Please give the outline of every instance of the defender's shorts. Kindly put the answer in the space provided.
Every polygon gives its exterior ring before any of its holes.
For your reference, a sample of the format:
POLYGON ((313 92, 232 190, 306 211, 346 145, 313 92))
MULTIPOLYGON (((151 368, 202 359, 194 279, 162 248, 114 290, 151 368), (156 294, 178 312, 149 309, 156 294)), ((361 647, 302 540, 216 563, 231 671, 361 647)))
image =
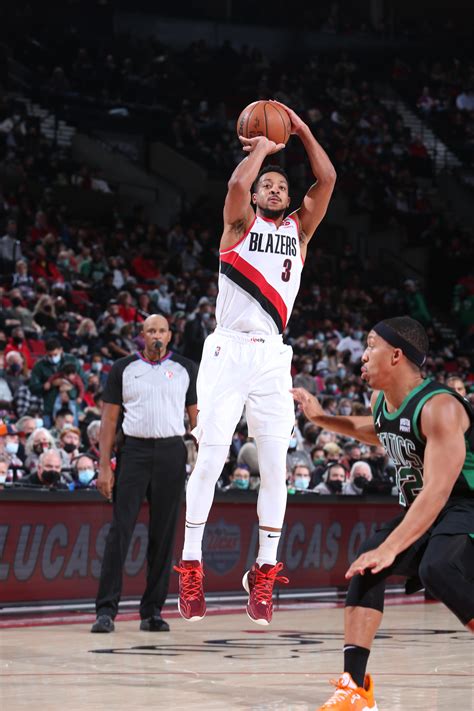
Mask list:
POLYGON ((278 438, 290 438, 295 419, 294 403, 290 390, 292 383, 291 373, 292 347, 283 344, 282 337, 243 333, 217 327, 214 333, 208 336, 205 342, 197 380, 198 420, 193 434, 200 443, 214 445, 229 445, 245 405, 249 434, 253 437, 268 435, 278 438))

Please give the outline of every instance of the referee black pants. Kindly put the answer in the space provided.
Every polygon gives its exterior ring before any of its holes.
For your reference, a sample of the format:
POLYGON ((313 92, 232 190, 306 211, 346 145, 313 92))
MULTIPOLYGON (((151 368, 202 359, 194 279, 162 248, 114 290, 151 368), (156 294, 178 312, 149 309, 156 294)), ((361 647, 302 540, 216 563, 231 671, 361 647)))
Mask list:
POLYGON ((112 523, 106 541, 96 604, 97 615, 106 614, 115 619, 121 595, 123 568, 141 506, 146 496, 149 503, 149 535, 147 555, 147 574, 146 587, 140 603, 140 617, 145 619, 159 613, 167 597, 176 525, 185 485, 187 449, 181 437, 174 437, 158 439, 143 439, 126 436, 120 455, 120 463, 117 478, 112 523))

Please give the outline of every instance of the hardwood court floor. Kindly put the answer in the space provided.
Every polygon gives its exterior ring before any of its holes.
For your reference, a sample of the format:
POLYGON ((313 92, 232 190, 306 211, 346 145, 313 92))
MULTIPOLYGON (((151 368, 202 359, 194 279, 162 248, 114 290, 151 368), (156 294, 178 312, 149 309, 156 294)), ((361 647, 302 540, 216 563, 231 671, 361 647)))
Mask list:
MULTIPOLYGON (((137 621, 119 621, 112 635, 91 635, 89 623, 0 629, 0 708, 5 711, 40 709, 44 711, 162 711, 314 711, 330 694, 329 680, 341 672, 342 609, 307 609, 297 608, 277 612, 270 628, 260 628, 250 622, 244 613, 209 616, 200 623, 192 624, 170 617, 171 633, 139 633, 137 621)), ((374 674, 376 695, 380 711, 474 711, 474 640, 445 608, 438 604, 412 604, 388 607, 370 662, 370 671, 374 674)))

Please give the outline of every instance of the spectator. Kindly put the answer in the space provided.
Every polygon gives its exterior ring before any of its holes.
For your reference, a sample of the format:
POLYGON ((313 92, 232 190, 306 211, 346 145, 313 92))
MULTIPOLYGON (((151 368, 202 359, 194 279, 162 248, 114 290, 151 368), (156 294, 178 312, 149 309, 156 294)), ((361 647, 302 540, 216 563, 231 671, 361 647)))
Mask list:
POLYGON ((55 440, 59 440, 60 435, 63 430, 67 427, 74 427, 74 416, 71 410, 67 407, 63 407, 58 410, 54 415, 53 427, 49 429, 51 434, 55 440))
POLYGON ((183 344, 183 355, 198 363, 200 362, 202 355, 202 351, 205 340, 211 331, 209 327, 209 322, 211 317, 212 307, 210 300, 206 297, 201 297, 198 302, 196 310, 188 320, 184 329, 183 344))
POLYGON ((312 374, 313 370, 313 361, 311 357, 308 356, 301 359, 301 371, 293 378, 294 387, 303 387, 308 390, 311 394, 316 395, 317 391, 316 382, 315 378, 312 374))
POLYGON ((25 415, 20 418, 16 423, 17 430, 21 440, 30 436, 34 432, 37 427, 41 427, 43 424, 42 419, 38 419, 31 416, 25 415))
POLYGON ((100 455, 99 448, 99 443, 100 421, 99 419, 91 421, 87 428, 87 438, 89 443, 89 447, 86 453, 90 457, 95 460, 98 460, 100 455))
POLYGON ((250 471, 246 466, 242 465, 236 465, 232 471, 229 477, 230 482, 227 486, 223 488, 224 491, 235 490, 248 490, 250 485, 250 471))
POLYGON ((12 288, 18 288, 23 298, 28 300, 34 297, 34 280, 28 273, 28 266, 26 261, 20 258, 16 263, 16 270, 13 274, 12 279, 12 288))
POLYGON ((44 418, 47 426, 51 424, 56 401, 60 391, 60 387, 64 379, 64 368, 69 364, 74 365, 76 371, 74 383, 66 377, 71 387, 68 391, 68 396, 71 402, 80 395, 77 385, 77 375, 85 384, 85 376, 79 363, 75 357, 69 354, 65 354, 59 343, 56 339, 48 339, 45 344, 46 356, 38 361, 33 367, 29 386, 31 391, 34 395, 43 396, 44 402, 44 418))
POLYGON ((0 426, 0 454, 7 459, 8 463, 7 482, 20 480, 24 476, 25 472, 23 461, 19 458, 18 453, 20 444, 17 430, 14 425, 1 423, 0 426))
POLYGON ((76 489, 95 489, 95 480, 97 476, 97 473, 94 460, 90 458, 86 453, 78 456, 73 462, 72 473, 72 481, 69 488, 76 489))
MULTIPOLYGON (((323 481, 323 476, 329 466, 333 463, 339 463, 342 453, 341 447, 335 441, 327 441, 322 447, 324 455, 324 462, 319 464, 312 472, 310 487, 314 489, 323 481)), ((322 432, 318 437, 317 444, 319 445, 324 441, 324 437, 321 437, 322 432)), ((333 436, 329 433, 324 433, 329 439, 333 436)))
POLYGON ((46 487, 50 489, 67 489, 68 486, 61 473, 62 466, 60 454, 57 449, 51 448, 40 455, 38 460, 37 471, 23 478, 22 483, 29 486, 46 487))
POLYGON ((288 483, 288 493, 291 494, 303 492, 307 491, 309 488, 311 476, 309 467, 303 464, 296 464, 291 471, 288 483))
POLYGON ((353 364, 360 364, 360 361, 365 348, 362 342, 364 334, 361 328, 356 327, 349 330, 349 334, 340 340, 337 346, 337 352, 340 354, 344 354, 347 350, 350 354, 350 362, 353 364))
POLYGON ((16 352, 21 353, 26 364, 28 371, 33 367, 34 363, 33 357, 31 351, 25 338, 25 334, 23 328, 17 327, 12 330, 11 337, 9 340, 5 349, 5 356, 10 352, 16 352))
POLYGON ((372 481, 373 475, 369 464, 365 461, 360 460, 355 462, 352 466, 350 472, 349 480, 343 484, 342 493, 345 495, 360 495, 365 493, 370 482, 372 481))
POLYGON ((298 447, 298 440, 295 430, 290 438, 286 460, 286 469, 287 473, 292 472, 295 466, 299 464, 306 466, 311 470, 311 459, 307 451, 298 447))
POLYGON ((79 452, 81 445, 81 435, 80 431, 77 427, 65 426, 65 428, 61 431, 59 439, 59 446, 58 450, 61 456, 63 473, 68 480, 71 480, 72 476, 72 462, 79 456, 79 452))
POLYGON ((248 438, 246 442, 241 447, 238 453, 237 460, 238 465, 248 468, 252 477, 258 477, 259 473, 258 454, 255 440, 252 438, 248 438))
POLYGON ((4 455, 0 453, 0 490, 3 489, 8 479, 8 472, 9 462, 8 458, 4 455))
POLYGON ((28 472, 32 473, 36 472, 40 455, 44 452, 55 447, 55 444, 52 436, 48 429, 44 427, 40 427, 33 431, 26 441, 25 448, 25 453, 26 457, 25 462, 25 467, 28 472))
POLYGON ((17 261, 23 259, 20 242, 17 238, 17 224, 15 219, 9 219, 7 223, 6 232, 4 236, 0 240, 0 271, 4 274, 10 274, 14 271, 14 267, 17 261))
POLYGON ((329 494, 342 494, 343 487, 346 477, 345 469, 339 464, 333 463, 328 466, 324 474, 323 474, 321 483, 314 488, 315 493, 324 495, 329 494))
POLYGON ((451 375, 446 380, 446 385, 454 390, 463 397, 466 397, 467 394, 466 387, 461 377, 455 375, 451 375))

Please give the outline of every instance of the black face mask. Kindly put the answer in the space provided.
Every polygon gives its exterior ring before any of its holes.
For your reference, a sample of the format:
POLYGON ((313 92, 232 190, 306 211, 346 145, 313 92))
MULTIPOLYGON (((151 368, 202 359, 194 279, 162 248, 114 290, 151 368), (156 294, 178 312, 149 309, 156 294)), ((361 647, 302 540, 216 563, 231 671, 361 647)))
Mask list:
POLYGON ((343 482, 339 480, 331 481, 330 479, 327 483, 328 488, 330 489, 331 493, 340 493, 342 492, 343 482))
POLYGON ((369 481, 363 476, 356 476, 353 481, 355 486, 361 489, 365 489, 369 483, 369 481))
POLYGON ((72 443, 66 443, 63 445, 63 449, 67 454, 72 453, 75 451, 76 447, 76 445, 72 443))
POLYGON ((44 470, 42 474, 42 479, 44 483, 49 485, 53 485, 59 482, 60 477, 60 473, 54 470, 44 470))
POLYGON ((0 340, 0 351, 6 350, 5 349, 7 344, 7 341, 5 340, 0 340))

